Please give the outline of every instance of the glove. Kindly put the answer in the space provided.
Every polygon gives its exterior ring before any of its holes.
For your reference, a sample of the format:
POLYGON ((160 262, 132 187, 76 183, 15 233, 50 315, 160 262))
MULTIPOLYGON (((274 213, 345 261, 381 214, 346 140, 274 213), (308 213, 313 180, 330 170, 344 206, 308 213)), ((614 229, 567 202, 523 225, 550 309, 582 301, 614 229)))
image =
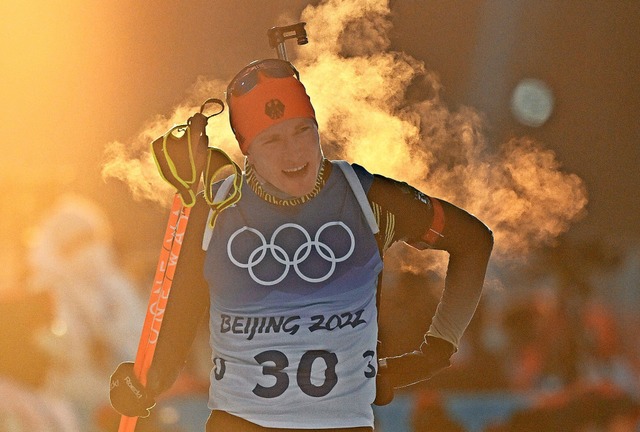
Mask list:
POLYGON ((427 336, 420 350, 394 357, 388 357, 379 360, 379 370, 376 379, 377 390, 374 405, 385 405, 390 403, 394 396, 394 389, 408 386, 429 379, 442 370, 450 366, 450 357, 455 351, 454 346, 443 339, 427 336))
POLYGON ((119 365, 111 376, 110 383, 110 399, 112 407, 121 414, 130 417, 140 417, 144 418, 150 416, 150 409, 154 407, 156 403, 153 396, 147 392, 147 391, 134 374, 134 364, 131 362, 124 362, 119 365))

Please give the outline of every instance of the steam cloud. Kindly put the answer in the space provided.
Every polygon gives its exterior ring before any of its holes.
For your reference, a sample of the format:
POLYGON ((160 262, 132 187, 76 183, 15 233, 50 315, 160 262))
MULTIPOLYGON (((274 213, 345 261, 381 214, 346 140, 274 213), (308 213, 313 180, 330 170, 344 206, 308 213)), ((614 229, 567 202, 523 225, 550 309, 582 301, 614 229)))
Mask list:
MULTIPOLYGON (((174 126, 185 124, 193 114, 200 111, 201 105, 206 99, 213 97, 221 98, 226 85, 222 80, 210 80, 200 77, 189 91, 186 100, 174 108, 169 115, 158 115, 146 123, 138 135, 129 144, 116 141, 107 144, 105 151, 105 162, 102 168, 102 175, 104 179, 114 178, 126 182, 136 199, 147 199, 158 203, 164 206, 171 202, 171 195, 176 192, 172 187, 163 181, 150 151, 151 142, 164 134, 174 126)), ((226 111, 219 116, 210 118, 207 125, 207 133, 210 138, 210 143, 224 150, 232 157, 237 160, 240 154, 235 139, 229 125, 226 111)), ((214 109, 219 109, 214 103, 214 109)))
MULTIPOLYGON (((484 136, 481 116, 468 106, 452 113, 441 98, 441 84, 435 74, 425 69, 424 64, 404 53, 390 51, 389 31, 391 27, 388 0, 327 0, 316 6, 309 6, 303 11, 301 20, 306 22, 310 43, 295 51, 295 61, 316 109, 326 156, 360 163, 371 171, 408 182, 430 195, 445 199, 475 214, 495 232, 494 258, 502 259, 522 257, 533 248, 549 242, 567 230, 572 222, 584 214, 587 201, 586 189, 581 179, 573 174, 563 172, 555 154, 530 138, 518 138, 490 149, 484 136)), ((103 170, 104 175, 125 180, 137 196, 167 202, 168 187, 162 183, 148 151, 149 143, 175 123, 181 123, 200 108, 196 102, 222 93, 225 85, 220 81, 200 80, 194 87, 191 98, 166 118, 158 117, 140 135, 134 145, 111 143, 108 149, 109 160, 103 170)), ((209 122, 210 144, 222 148, 237 160, 240 156, 224 114, 209 122)))

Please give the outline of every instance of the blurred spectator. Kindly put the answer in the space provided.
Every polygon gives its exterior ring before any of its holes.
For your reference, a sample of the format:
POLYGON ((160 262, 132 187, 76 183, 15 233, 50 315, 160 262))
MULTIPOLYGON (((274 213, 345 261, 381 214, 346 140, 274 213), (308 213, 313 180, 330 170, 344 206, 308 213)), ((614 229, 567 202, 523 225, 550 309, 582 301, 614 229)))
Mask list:
POLYGON ((594 384, 603 383, 610 383, 640 397, 638 389, 638 378, 634 370, 633 363, 628 353, 624 350, 618 324, 612 310, 603 303, 594 299, 585 305, 583 312, 584 332, 583 349, 581 353, 580 372, 582 379, 594 384))
POLYGON ((526 299, 510 304, 504 314, 503 327, 508 340, 504 352, 503 365, 508 382, 508 388, 515 391, 549 390, 556 389, 572 381, 578 358, 570 340, 573 336, 569 329, 568 318, 554 296, 542 291, 534 293, 526 299))
POLYGON ((15 289, 0 289, 0 377, 0 432, 81 432, 72 406, 56 393, 48 391, 46 384, 48 375, 51 370, 51 359, 41 343, 48 333, 53 320, 53 303, 48 293, 28 294, 22 280, 15 289))
POLYGON ((54 346, 56 365, 52 372, 50 385, 60 394, 67 395, 82 411, 84 423, 88 424, 96 407, 108 403, 107 393, 95 390, 104 387, 112 370, 122 359, 134 357, 145 312, 146 304, 129 279, 119 268, 115 259, 109 223, 100 209, 91 202, 77 196, 65 196, 48 212, 33 234, 28 257, 32 278, 31 283, 36 289, 49 292, 54 299, 55 311, 54 326, 59 337, 54 346))

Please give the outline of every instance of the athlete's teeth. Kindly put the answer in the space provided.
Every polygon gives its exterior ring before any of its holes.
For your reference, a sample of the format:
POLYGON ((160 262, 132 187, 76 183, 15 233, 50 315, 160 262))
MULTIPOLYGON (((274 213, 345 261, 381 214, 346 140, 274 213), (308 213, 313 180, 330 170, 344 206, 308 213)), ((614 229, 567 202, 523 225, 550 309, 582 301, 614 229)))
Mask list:
POLYGON ((285 169, 284 171, 288 173, 291 173, 299 171, 305 168, 306 164, 304 165, 296 168, 290 169, 285 169))

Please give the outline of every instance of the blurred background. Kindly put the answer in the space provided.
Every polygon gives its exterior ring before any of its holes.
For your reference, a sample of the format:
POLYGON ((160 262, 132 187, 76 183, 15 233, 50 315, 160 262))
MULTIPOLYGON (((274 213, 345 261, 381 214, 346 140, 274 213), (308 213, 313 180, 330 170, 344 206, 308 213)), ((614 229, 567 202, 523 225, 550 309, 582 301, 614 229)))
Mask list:
MULTIPOLYGON (((640 109, 640 3, 634 0, 487 0, 203 1, 44 1, 0 3, 0 118, 5 130, 0 136, 0 181, 3 189, 0 260, 0 431, 113 431, 118 419, 108 406, 108 376, 118 363, 134 357, 171 200, 147 153, 151 140, 192 115, 207 97, 223 98, 224 85, 246 62, 275 55, 266 38, 267 28, 305 20, 310 44, 289 50, 316 105, 327 156, 359 162, 372 171, 399 178, 473 211, 495 231, 496 247, 481 304, 450 369, 426 383, 399 394, 392 404, 377 410, 380 431, 491 431, 570 430, 637 431, 640 388, 640 347, 638 343, 640 295, 640 125, 636 117, 640 109)), ((382 306, 383 339, 390 354, 415 349, 428 325, 442 285, 442 260, 396 247, 388 256, 382 306), (416 312, 404 318, 408 300, 416 312)), ((184 375, 141 428, 171 431, 203 430, 209 356, 204 328, 184 375)), ((224 115, 209 122, 211 141, 238 158, 224 115)))

